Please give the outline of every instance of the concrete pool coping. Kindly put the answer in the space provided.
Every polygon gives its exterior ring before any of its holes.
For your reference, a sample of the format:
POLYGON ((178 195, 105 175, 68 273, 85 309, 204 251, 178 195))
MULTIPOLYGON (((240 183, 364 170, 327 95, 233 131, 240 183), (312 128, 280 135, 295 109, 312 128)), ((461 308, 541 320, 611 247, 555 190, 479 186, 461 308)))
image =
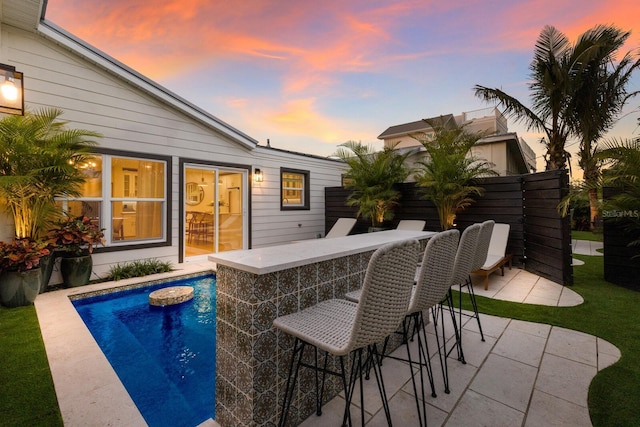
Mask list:
MULTIPOLYGON (((131 398, 71 303, 70 296, 142 283, 151 282, 149 277, 90 285, 79 288, 64 289, 39 295, 35 303, 60 408, 65 426, 143 426, 147 425, 131 398)), ((497 276, 495 282, 501 290, 492 296, 515 295, 509 289, 522 288, 524 283, 529 283, 528 297, 516 296, 523 303, 535 295, 537 304, 560 305, 570 289, 546 281, 522 270, 515 269, 505 273, 505 277, 497 276), (534 291, 540 287, 540 292, 547 291, 548 299, 534 291), (536 286, 531 286, 531 281, 535 282, 536 286)), ((597 338, 589 336, 594 345, 590 345, 589 351, 598 363, 582 380, 584 389, 579 392, 586 394, 592 377, 597 371, 614 362, 620 357, 615 347, 597 338)), ((456 402, 446 401, 444 395, 438 399, 450 406, 449 411, 437 412, 435 408, 428 412, 430 425, 437 425, 437 419, 449 421, 448 426, 453 423, 456 412, 467 406, 468 392, 477 398, 477 391, 468 386, 456 402), (429 415, 433 413, 436 419, 429 415)), ((214 271, 210 262, 180 264, 178 271, 153 276, 153 280, 174 279, 178 276, 214 271)), ((577 411, 577 420, 588 420, 588 409, 585 405, 579 405, 563 402, 563 407, 569 407, 567 417, 577 411)), ((544 412, 544 406, 538 407, 536 402, 540 401, 542 405, 549 405, 548 400, 533 399, 525 415, 531 418, 536 412, 544 412)), ((389 398, 393 401, 406 402, 406 388, 401 387, 389 398)), ((331 410, 328 406, 325 417, 313 417, 304 423, 330 422, 331 410)), ((488 321, 487 328, 493 323, 505 323, 496 318, 482 315, 483 322, 488 321)), ((488 357, 477 363, 476 372, 481 372, 488 357)), ((208 426, 218 426, 215 421, 209 420, 201 425, 208 426)), ((469 323, 465 329, 470 328, 468 333, 474 334, 473 324, 469 323)), ((376 424, 375 414, 371 414, 371 425, 376 424)), ((581 303, 574 299, 567 306, 581 303)), ((415 407, 407 405, 407 411, 415 407)), ((338 402, 336 411, 340 411, 338 402)), ((585 334, 577 333, 580 337, 585 334)))
MULTIPOLYGON (((94 284, 76 288, 62 289, 42 294, 36 298, 35 305, 64 425, 69 426, 146 426, 144 419, 105 356, 75 309, 70 298, 76 295, 103 291, 161 280, 173 280, 177 276, 213 272, 211 262, 193 264, 185 263, 173 272, 154 275, 152 280, 146 277, 94 284)), ((212 419, 204 425, 217 426, 212 419)))

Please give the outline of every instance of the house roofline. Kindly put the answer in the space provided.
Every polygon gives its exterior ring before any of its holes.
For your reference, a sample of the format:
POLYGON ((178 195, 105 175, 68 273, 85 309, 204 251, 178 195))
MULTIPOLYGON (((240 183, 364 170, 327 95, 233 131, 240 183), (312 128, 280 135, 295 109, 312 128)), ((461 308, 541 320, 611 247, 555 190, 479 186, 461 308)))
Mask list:
POLYGON ((382 140, 408 135, 413 132, 417 132, 431 130, 433 129, 432 125, 428 122, 436 122, 441 121, 442 125, 446 125, 451 119, 455 120, 454 116, 451 114, 444 115, 428 118, 402 124, 392 126, 388 128, 376 138, 382 140))
POLYGON ((69 33, 46 19, 41 19, 37 32, 61 46, 77 54, 152 96, 188 115, 203 124, 227 136, 234 141, 248 148, 253 149, 257 146, 258 141, 214 116, 192 103, 134 70, 107 54, 69 33))
POLYGON ((255 147, 260 150, 268 150, 280 152, 300 156, 307 157, 315 159, 326 160, 334 162, 344 163, 343 160, 336 157, 328 156, 323 156, 294 151, 285 149, 277 148, 270 146, 257 145, 259 146, 255 147))

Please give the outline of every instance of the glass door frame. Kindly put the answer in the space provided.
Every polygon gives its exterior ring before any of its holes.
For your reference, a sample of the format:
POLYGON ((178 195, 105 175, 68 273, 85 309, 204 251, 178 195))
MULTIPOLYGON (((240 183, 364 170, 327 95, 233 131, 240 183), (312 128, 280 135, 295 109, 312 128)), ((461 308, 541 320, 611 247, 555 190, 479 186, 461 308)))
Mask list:
POLYGON ((225 165, 204 163, 200 163, 196 161, 181 160, 180 175, 180 184, 179 201, 180 205, 179 224, 179 263, 187 261, 199 261, 206 260, 207 255, 197 255, 187 257, 186 253, 187 245, 187 220, 186 216, 188 195, 186 194, 187 178, 187 169, 195 169, 199 171, 213 172, 215 175, 214 197, 213 207, 214 223, 213 254, 220 249, 219 245, 220 209, 219 203, 220 199, 220 177, 227 173, 235 174, 239 174, 241 179, 241 192, 242 238, 241 249, 249 249, 249 206, 251 189, 251 185, 249 181, 250 171, 250 166, 225 165))

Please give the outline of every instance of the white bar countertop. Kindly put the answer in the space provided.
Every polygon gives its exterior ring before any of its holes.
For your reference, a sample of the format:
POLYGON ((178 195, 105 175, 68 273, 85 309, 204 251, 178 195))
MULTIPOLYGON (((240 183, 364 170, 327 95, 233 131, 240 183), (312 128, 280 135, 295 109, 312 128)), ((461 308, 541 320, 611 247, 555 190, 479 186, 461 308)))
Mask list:
POLYGON ((287 244, 244 250, 238 250, 222 252, 208 257, 209 260, 218 264, 261 275, 314 263, 374 250, 387 243, 409 239, 423 239, 432 237, 437 232, 429 231, 387 230, 376 232, 352 235, 342 237, 313 239, 293 242, 287 244))

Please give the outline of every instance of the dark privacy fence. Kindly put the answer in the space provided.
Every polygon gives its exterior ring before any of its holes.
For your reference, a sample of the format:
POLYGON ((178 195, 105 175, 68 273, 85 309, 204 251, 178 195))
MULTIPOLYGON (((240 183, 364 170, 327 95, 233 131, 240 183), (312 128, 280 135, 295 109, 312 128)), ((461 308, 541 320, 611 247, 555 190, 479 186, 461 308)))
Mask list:
MULTIPOLYGON (((603 243, 605 247, 604 256, 604 277, 608 282, 638 290, 640 290, 640 247, 637 246, 633 247, 628 246, 636 237, 625 230, 624 223, 619 220, 630 221, 634 221, 640 214, 636 211, 619 211, 603 210, 603 243)), ((605 187, 603 190, 603 196, 605 201, 609 199, 619 192, 619 189, 605 187)))
MULTIPOLYGON (((570 221, 568 217, 561 218, 555 207, 568 191, 568 175, 565 170, 523 175, 483 178, 478 184, 485 189, 485 194, 469 207, 457 215, 456 225, 461 231, 473 223, 492 219, 499 223, 506 223, 511 226, 506 253, 512 253, 514 257, 514 264, 523 267, 528 271, 565 285, 573 285, 572 258, 570 240, 570 221)), ((427 221, 426 230, 440 231, 439 220, 435 206, 430 202, 423 199, 414 183, 405 183, 398 186, 402 193, 400 204, 396 209, 394 220, 385 225, 389 228, 394 228, 401 219, 422 219, 427 221)), ((358 208, 345 206, 350 191, 340 187, 331 187, 325 189, 325 229, 329 230, 339 217, 355 217, 358 208)), ((367 232, 371 222, 359 219, 352 233, 357 234, 367 232)))

